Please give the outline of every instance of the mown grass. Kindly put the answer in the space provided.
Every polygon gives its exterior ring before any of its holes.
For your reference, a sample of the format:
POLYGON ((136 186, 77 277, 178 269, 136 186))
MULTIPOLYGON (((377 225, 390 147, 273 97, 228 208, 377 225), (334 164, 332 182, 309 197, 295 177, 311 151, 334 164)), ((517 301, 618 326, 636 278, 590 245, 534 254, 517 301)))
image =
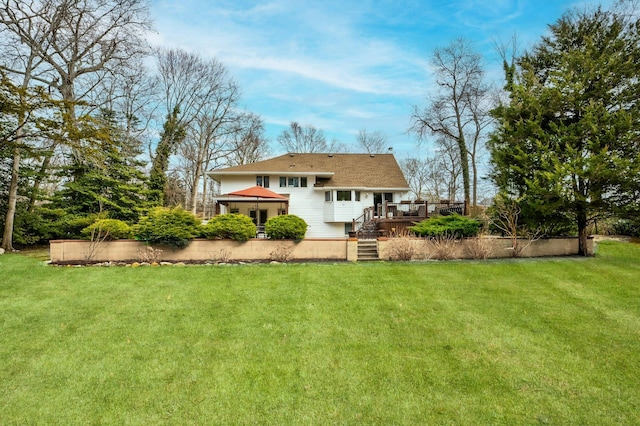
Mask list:
POLYGON ((68 268, 47 266, 37 259, 11 254, 0 256, 0 415, 2 424, 563 424, 640 424, 640 246, 626 243, 600 243, 596 257, 475 262, 455 262, 157 267, 137 268, 68 268))

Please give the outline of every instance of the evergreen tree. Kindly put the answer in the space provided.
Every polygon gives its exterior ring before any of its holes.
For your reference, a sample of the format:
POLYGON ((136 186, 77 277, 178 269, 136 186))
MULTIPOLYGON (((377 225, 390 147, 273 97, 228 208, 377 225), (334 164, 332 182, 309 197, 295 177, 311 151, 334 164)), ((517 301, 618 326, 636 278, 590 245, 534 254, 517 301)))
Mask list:
POLYGON ((155 206, 163 206, 167 189, 167 173, 169 165, 169 160, 171 155, 179 144, 185 139, 186 134, 184 126, 179 121, 180 109, 177 105, 167 117, 160 140, 158 143, 152 163, 149 180, 150 199, 155 206))
POLYGON ((100 161, 88 161, 72 164, 66 173, 77 177, 65 184, 65 187, 54 196, 53 205, 66 210, 68 214, 81 215, 104 213, 111 218, 133 223, 149 208, 147 181, 142 169, 144 165, 137 157, 140 153, 137 141, 128 140, 118 125, 116 114, 111 111, 102 111, 97 123, 98 127, 94 141, 100 148, 100 161))
POLYGON ((563 216, 571 218, 578 230, 580 255, 587 255, 587 227, 591 221, 622 209, 638 199, 637 183, 640 172, 640 110, 638 106, 640 65, 640 25, 633 10, 626 10, 621 7, 606 11, 599 7, 593 10, 571 11, 550 26, 550 35, 542 39, 532 50, 510 64, 505 64, 510 102, 493 110, 499 124, 491 137, 490 146, 493 169, 492 178, 504 195, 518 200, 529 214, 540 220, 557 220, 563 216))

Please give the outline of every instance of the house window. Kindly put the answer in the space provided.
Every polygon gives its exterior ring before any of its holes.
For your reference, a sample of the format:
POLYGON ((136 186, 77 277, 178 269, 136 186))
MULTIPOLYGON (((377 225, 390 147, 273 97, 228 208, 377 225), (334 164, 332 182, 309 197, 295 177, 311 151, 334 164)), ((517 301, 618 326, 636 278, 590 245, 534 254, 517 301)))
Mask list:
POLYGON ((351 201, 351 191, 342 191, 338 190, 337 193, 337 198, 336 196, 337 201, 351 201))
POLYGON ((280 177, 279 180, 280 187, 307 187, 308 183, 308 178, 306 177, 280 177))
POLYGON ((257 186, 261 186, 267 188, 269 188, 269 176, 257 176, 256 179, 256 184, 257 186))
POLYGON ((383 194, 385 202, 393 202, 393 193, 387 192, 383 194))
POLYGON ((353 226, 352 222, 348 222, 344 224, 345 231, 345 235, 348 235, 349 233, 349 232, 353 231, 353 226))
POLYGON ((329 202, 332 201, 332 192, 330 191, 325 191, 325 201, 329 202))
POLYGON ((358 203, 361 199, 361 192, 359 191, 355 191, 355 201, 358 201, 358 203))
POLYGON ((230 211, 230 213, 234 214, 238 214, 239 213, 239 209, 237 208, 231 208, 230 211))

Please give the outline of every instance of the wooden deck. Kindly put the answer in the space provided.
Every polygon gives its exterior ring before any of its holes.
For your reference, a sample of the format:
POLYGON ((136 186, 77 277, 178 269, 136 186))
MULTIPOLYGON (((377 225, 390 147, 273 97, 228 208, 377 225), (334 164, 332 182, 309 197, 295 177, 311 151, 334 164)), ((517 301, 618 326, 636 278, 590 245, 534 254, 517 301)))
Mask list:
POLYGON ((406 232, 407 228, 434 215, 447 215, 456 213, 461 215, 465 213, 465 206, 463 202, 450 202, 430 203, 425 201, 421 202, 381 203, 377 206, 366 209, 360 218, 354 219, 353 226, 357 236, 363 238, 373 238, 377 236, 389 236, 401 233, 406 232))

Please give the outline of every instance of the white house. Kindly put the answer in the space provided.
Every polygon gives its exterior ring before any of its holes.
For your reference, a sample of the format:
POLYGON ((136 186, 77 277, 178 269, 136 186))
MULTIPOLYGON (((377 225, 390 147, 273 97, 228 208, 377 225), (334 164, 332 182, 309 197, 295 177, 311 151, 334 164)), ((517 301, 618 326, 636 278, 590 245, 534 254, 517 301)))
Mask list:
POLYGON ((269 217, 281 214, 294 214, 304 219, 308 223, 307 238, 345 237, 351 229, 353 220, 363 215, 365 209, 387 202, 398 203, 408 197, 410 188, 393 154, 341 154, 291 153, 263 161, 207 172, 210 177, 219 183, 221 195, 216 197, 216 212, 220 214, 227 213, 241 213, 252 217, 257 225, 264 224, 269 217), (285 198, 272 198, 268 193, 251 196, 233 194, 254 186, 264 187, 285 198))

